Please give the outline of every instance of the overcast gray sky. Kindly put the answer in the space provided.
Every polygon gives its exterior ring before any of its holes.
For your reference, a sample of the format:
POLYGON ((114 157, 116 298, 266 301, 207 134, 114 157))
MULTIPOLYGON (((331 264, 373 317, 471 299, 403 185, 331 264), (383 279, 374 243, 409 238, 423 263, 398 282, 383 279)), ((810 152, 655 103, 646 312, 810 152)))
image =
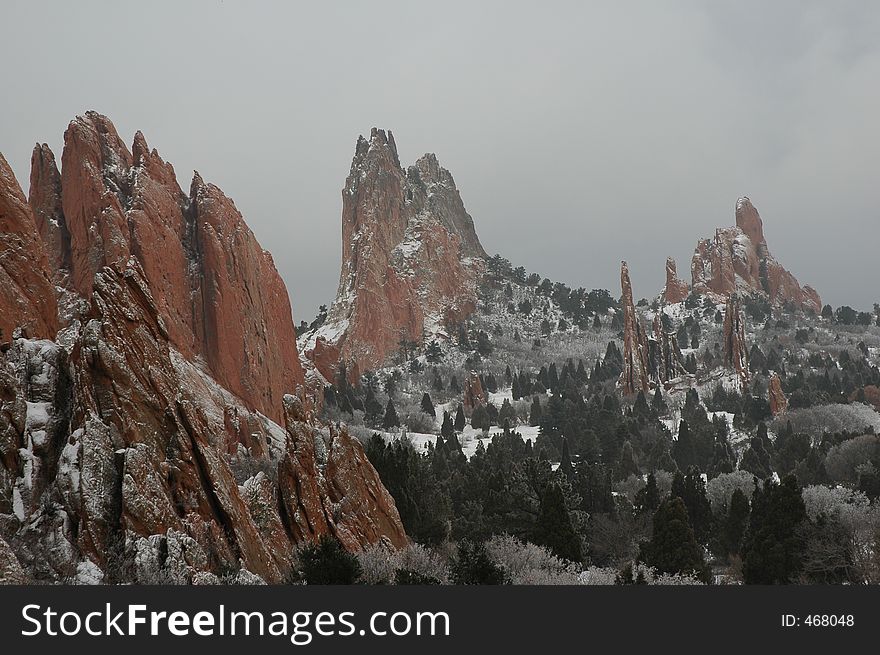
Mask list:
POLYGON ((803 282, 815 286, 826 302, 869 308, 879 298, 877 262, 880 237, 880 2, 775 1, 763 2, 646 1, 642 2, 234 2, 4 2, 0 16, 0 58, 3 62, 0 147, 26 188, 31 150, 35 141, 48 142, 60 159, 63 132, 70 119, 90 108, 108 115, 129 144, 136 128, 174 165, 185 189, 194 168, 233 198, 264 247, 271 251, 290 291, 296 320, 310 320, 319 304, 333 300, 339 273, 341 192, 358 136, 375 125, 393 130, 404 164, 431 150, 453 174, 486 250, 572 286, 605 287, 619 294, 619 260, 628 259, 637 298, 655 295, 663 284, 665 256, 674 255, 687 279, 695 240, 732 223, 736 197, 748 194, 761 213, 771 252, 803 282))

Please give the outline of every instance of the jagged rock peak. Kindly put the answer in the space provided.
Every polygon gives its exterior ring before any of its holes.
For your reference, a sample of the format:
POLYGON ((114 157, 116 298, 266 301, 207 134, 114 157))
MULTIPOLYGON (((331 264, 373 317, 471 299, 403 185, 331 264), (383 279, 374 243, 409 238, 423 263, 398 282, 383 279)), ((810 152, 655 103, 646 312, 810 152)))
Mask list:
POLYGON ((125 266, 134 257, 142 271, 173 345, 186 358, 202 357, 219 383, 268 416, 281 420, 283 394, 294 392, 304 382, 287 291, 269 255, 262 249, 233 203, 219 188, 205 183, 196 172, 188 196, 181 190, 173 166, 148 146, 145 136, 138 130, 129 150, 108 118, 91 110, 71 121, 65 133, 60 182, 60 206, 49 191, 57 191, 59 185, 40 182, 57 173, 41 150, 35 169, 34 205, 48 225, 66 226, 68 235, 45 239, 58 268, 66 267, 69 289, 83 298, 90 297, 97 274, 106 266, 125 266))
POLYGON ((684 301, 689 294, 689 287, 686 282, 678 278, 677 271, 677 265, 674 258, 668 257, 666 261, 666 281, 663 294, 663 299, 668 303, 676 303, 684 301))
POLYGON ((420 342, 428 334, 443 337, 446 325, 466 318, 475 309, 477 283, 485 268, 486 255, 450 173, 441 167, 434 154, 427 154, 405 170, 400 165, 393 134, 374 127, 369 138, 358 138, 349 176, 342 191, 342 262, 338 292, 324 325, 302 340, 302 352, 326 378, 333 380, 340 361, 354 378, 360 371, 381 367, 403 340, 420 342))
POLYGON ((70 236, 62 205, 62 179, 53 153, 47 144, 38 144, 34 148, 31 160, 30 187, 28 201, 32 209, 39 234, 45 246, 53 279, 57 285, 65 285, 71 268, 71 253, 70 236))
POLYGON ((630 395, 649 390, 649 346, 646 331, 636 311, 633 300, 632 289, 628 267, 626 261, 621 261, 621 286, 622 292, 621 303, 623 310, 624 353, 623 351, 624 366, 618 384, 624 394, 630 395))
POLYGON ((39 234, 32 210, 12 170, 4 156, 0 152, 0 341, 10 341, 18 328, 25 336, 34 337, 53 338, 58 328, 57 305, 50 267, 43 242, 39 234))
POLYGON ((817 313, 821 310, 821 300, 817 292, 809 286, 804 286, 771 255, 764 236, 762 220, 757 210, 746 196, 737 201, 735 210, 736 226, 716 229, 714 239, 702 239, 697 244, 692 261, 692 288, 695 293, 713 295, 722 303, 731 293, 762 294, 775 306, 789 305, 817 313))
POLYGON ((757 210, 748 197, 744 196, 737 200, 735 212, 736 224, 749 238, 755 247, 766 246, 766 242, 764 237, 762 220, 757 210))

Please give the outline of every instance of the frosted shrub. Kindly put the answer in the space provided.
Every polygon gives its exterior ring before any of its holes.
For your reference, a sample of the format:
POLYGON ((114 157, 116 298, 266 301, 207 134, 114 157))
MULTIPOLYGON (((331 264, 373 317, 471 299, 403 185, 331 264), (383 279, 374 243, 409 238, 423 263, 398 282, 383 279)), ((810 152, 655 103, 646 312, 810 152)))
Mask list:
POLYGON ((783 415, 774 421, 771 427, 777 433, 790 421, 795 432, 808 434, 817 439, 821 438, 824 433, 836 433, 845 432, 856 433, 864 431, 872 426, 875 431, 880 432, 880 415, 871 406, 861 403, 853 403, 848 405, 838 404, 823 405, 807 408, 789 410, 783 415))
POLYGON ((528 585, 569 585, 580 584, 579 576, 581 571, 578 565, 556 557, 546 548, 530 543, 524 543, 509 535, 493 536, 485 545, 486 549, 493 561, 504 569, 511 584, 528 585))
POLYGON ((622 494, 628 499, 630 503, 634 503, 635 497, 639 490, 640 490, 646 486, 645 480, 640 476, 630 474, 626 480, 616 482, 614 485, 613 490, 618 493, 622 494))
POLYGON ((425 577, 435 578, 442 584, 449 584, 449 571, 445 562, 435 553, 422 545, 415 543, 402 549, 395 554, 395 569, 411 571, 425 577))
POLYGON ((857 468, 862 465, 875 460, 880 456, 880 436, 874 435, 863 435, 845 441, 831 448, 826 457, 825 464, 826 472, 832 480, 843 482, 857 482, 858 478, 857 468))
POLYGON ((747 498, 751 498, 754 488, 754 477, 752 473, 738 470, 731 473, 722 474, 708 481, 706 490, 712 511, 716 513, 729 506, 732 495, 737 488, 744 493, 747 498))
POLYGON ((830 516, 835 515, 839 516, 844 508, 848 506, 856 508, 869 508, 870 500, 861 492, 843 487, 830 488, 823 485, 815 485, 803 488, 802 494, 808 516, 812 520, 816 520, 821 513, 830 516))
POLYGON ((409 407, 397 412, 400 418, 401 424, 406 426, 410 432, 427 434, 431 434, 435 432, 435 422, 433 418, 421 410, 421 407, 409 407))
POLYGON ((374 585, 389 584, 393 579, 395 569, 394 562, 394 552, 386 545, 380 542, 365 548, 356 555, 361 568, 360 583, 374 585))
POLYGON ((617 574, 617 570, 611 567, 597 567, 593 566, 587 568, 578 575, 578 583, 583 585, 606 586, 616 584, 617 574))
POLYGON ((399 570, 404 570, 417 574, 421 577, 435 579, 441 584, 447 584, 449 580, 449 574, 447 566, 440 557, 420 544, 411 544, 398 551, 383 543, 378 543, 366 548, 356 555, 361 568, 360 583, 373 585, 392 584, 395 578, 395 573, 399 570))

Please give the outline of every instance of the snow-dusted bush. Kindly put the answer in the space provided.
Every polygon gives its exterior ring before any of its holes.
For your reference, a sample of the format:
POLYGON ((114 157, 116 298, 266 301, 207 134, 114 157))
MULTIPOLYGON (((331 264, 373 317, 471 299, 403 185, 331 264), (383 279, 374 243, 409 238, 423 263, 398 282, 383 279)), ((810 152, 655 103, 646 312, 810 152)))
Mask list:
POLYGON ((826 472, 832 480, 843 482, 857 482, 858 478, 857 467, 876 460, 880 455, 880 435, 864 435, 849 439, 831 448, 826 456, 825 465, 826 472))
POLYGON ((406 426, 410 432, 428 434, 435 433, 435 419, 422 411, 420 407, 409 406, 401 410, 398 410, 398 414, 401 424, 406 426))
POLYGON ((356 555, 361 568, 360 583, 374 585, 389 584, 393 579, 395 568, 395 552, 386 544, 379 542, 365 548, 356 555))
POLYGON ((626 497, 632 504, 638 491, 646 486, 645 480, 640 476, 630 474, 625 480, 616 482, 613 487, 614 491, 626 497))
POLYGON ((880 531, 880 505, 871 503, 863 493, 842 487, 829 488, 824 486, 812 486, 804 489, 802 493, 808 516, 814 521, 822 514, 837 521, 844 541, 855 580, 871 584, 880 583, 880 559, 876 550, 876 539, 880 531))
POLYGON ((790 410, 776 419, 771 426, 773 432, 778 433, 790 421, 795 432, 809 434, 815 439, 820 439, 824 433, 838 433, 843 432, 858 433, 871 428, 880 433, 880 415, 871 406, 861 403, 845 404, 831 404, 790 410))
POLYGON ((486 542, 485 547, 490 557, 495 563, 503 568, 511 584, 528 585, 571 585, 580 584, 579 577, 581 570, 578 565, 556 557, 546 548, 530 543, 525 543, 510 535, 496 535, 486 542))
MULTIPOLYGON (((652 568, 640 563, 632 563, 632 570, 633 581, 637 579, 647 585, 701 585, 704 584, 691 575, 658 573, 652 568)), ((620 580, 620 572, 614 568, 606 567, 587 567, 578 576, 579 584, 588 585, 611 585, 618 584, 620 580)))
POLYGON ((435 579, 441 584, 447 584, 449 580, 449 573, 448 568, 440 556, 419 544, 411 544, 402 549, 396 551, 386 544, 378 543, 366 548, 356 555, 361 568, 360 582, 366 584, 393 584, 395 577, 395 573, 400 570, 404 570, 417 574, 421 577, 435 579))
POLYGON ((396 552, 395 557, 395 570, 406 570, 420 575, 438 580, 442 584, 447 584, 449 580, 449 570, 446 563, 438 554, 419 544, 414 543, 396 552))
POLYGON ((592 566, 587 568, 578 575, 578 583, 583 585, 608 586, 616 584, 618 571, 611 567, 598 567, 592 566))
POLYGON ((729 507, 730 500, 735 490, 741 490, 750 499, 754 489, 754 475, 746 471, 737 470, 731 473, 718 475, 707 483, 706 492, 713 512, 719 512, 725 507, 729 507))
POLYGON ((831 488, 823 485, 815 485, 803 488, 802 494, 806 508, 807 514, 811 520, 816 520, 820 514, 842 518, 845 515, 856 513, 863 513, 870 510, 870 500, 862 492, 840 486, 831 488))

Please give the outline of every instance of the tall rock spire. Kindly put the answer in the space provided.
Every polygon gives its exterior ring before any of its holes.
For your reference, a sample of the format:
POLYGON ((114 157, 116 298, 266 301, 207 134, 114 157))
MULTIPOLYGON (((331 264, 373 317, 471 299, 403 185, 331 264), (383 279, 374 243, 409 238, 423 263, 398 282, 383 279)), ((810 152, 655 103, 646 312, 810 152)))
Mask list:
POLYGON ((624 393, 630 395, 643 391, 647 392, 649 388, 648 343, 646 333, 641 321, 636 313, 627 263, 622 260, 621 265, 621 281, 622 295, 621 304, 623 309, 624 337, 623 368, 618 385, 624 393))
POLYGON ((745 331, 745 325, 739 301, 734 293, 727 300, 723 324, 724 360, 726 366, 734 370, 738 374, 743 390, 747 389, 750 378, 745 331))
POLYGON ((349 175, 342 192, 342 264, 337 295, 323 326, 303 339, 303 352, 329 380, 334 378, 339 363, 346 365, 350 375, 380 366, 406 342, 420 342, 429 334, 442 334, 447 327, 467 317, 475 308, 478 281, 484 272, 486 254, 477 237, 472 219, 465 209, 451 174, 440 166, 435 155, 427 153, 405 171, 401 166, 392 132, 373 128, 369 139, 359 136, 349 175))
POLYGON ((686 282, 678 278, 677 271, 677 265, 674 258, 668 257, 666 261, 666 281, 663 294, 663 299, 670 304, 682 302, 686 299, 689 294, 689 288, 686 282))
POLYGON ((58 328, 57 306, 48 259, 31 209, 6 159, 0 153, 0 342, 11 340, 16 328, 21 328, 27 336, 34 338, 53 338, 58 328))

